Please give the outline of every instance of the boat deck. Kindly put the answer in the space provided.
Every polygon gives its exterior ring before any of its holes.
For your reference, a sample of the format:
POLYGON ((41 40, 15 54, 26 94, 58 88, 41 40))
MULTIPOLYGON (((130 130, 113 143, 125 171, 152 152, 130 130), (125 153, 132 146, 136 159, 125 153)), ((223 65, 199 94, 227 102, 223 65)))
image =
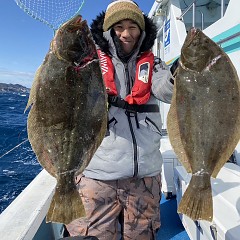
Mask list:
POLYGON ((190 239, 182 224, 177 212, 177 203, 176 198, 166 199, 164 194, 163 193, 160 205, 161 217, 161 227, 158 233, 157 240, 188 240, 190 239))

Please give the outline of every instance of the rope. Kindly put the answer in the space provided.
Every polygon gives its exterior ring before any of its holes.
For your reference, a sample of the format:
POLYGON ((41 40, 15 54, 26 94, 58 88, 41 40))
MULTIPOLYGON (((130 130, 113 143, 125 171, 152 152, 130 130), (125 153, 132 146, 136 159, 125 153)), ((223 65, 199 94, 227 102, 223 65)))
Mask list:
POLYGON ((25 139, 25 140, 11 149, 2 155, 1 154, 0 159, 11 152, 15 149, 17 148, 29 140, 27 139, 25 139))

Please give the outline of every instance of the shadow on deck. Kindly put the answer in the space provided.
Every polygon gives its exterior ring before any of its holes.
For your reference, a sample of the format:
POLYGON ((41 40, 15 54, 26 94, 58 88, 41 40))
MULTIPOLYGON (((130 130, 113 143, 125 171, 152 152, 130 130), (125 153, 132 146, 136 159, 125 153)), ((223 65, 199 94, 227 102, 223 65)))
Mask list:
POLYGON ((161 227, 159 231, 158 230, 157 240, 190 240, 190 239, 186 232, 178 215, 177 210, 177 203, 176 198, 172 198, 168 200, 167 201, 165 197, 163 193, 160 205, 161 217, 161 227))

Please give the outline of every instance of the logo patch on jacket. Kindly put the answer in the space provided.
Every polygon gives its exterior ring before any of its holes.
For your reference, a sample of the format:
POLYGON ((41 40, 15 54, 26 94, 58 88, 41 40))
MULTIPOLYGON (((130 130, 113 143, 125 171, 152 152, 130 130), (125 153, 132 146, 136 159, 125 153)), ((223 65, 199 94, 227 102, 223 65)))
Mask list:
MULTIPOLYGON (((136 65, 136 71, 134 84, 129 95, 126 96, 124 100, 130 104, 140 104, 138 105, 144 104, 149 100, 151 92, 152 76, 154 60, 154 56, 152 52, 148 51, 141 54, 137 60, 136 65)), ((106 88, 108 96, 109 95, 117 96, 118 94, 114 76, 115 70, 110 56, 104 53, 99 49, 97 51, 100 61, 101 68, 104 81, 106 88)))
POLYGON ((142 63, 139 67, 138 72, 138 79, 143 82, 146 83, 148 83, 149 79, 150 63, 148 62, 144 62, 146 63, 142 63))

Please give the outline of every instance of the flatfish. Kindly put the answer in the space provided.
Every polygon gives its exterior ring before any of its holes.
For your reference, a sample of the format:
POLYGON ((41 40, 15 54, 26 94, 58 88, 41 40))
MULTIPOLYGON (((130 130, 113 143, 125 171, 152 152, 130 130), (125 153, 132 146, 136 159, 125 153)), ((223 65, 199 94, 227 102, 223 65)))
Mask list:
POLYGON ((56 189, 47 216, 47 221, 58 222, 67 224, 76 219, 85 215, 85 211, 80 197, 75 185, 75 177, 85 169, 106 133, 107 121, 107 99, 97 52, 86 21, 82 20, 82 16, 76 16, 62 25, 56 33, 51 43, 50 48, 42 64, 38 69, 31 89, 28 103, 26 109, 31 106, 27 122, 28 138, 40 164, 53 176, 57 179, 56 189))
POLYGON ((167 126, 171 144, 180 161, 188 172, 193 173, 189 184, 178 207, 178 212, 186 215, 195 220, 203 219, 211 222, 213 215, 213 209, 211 185, 211 176, 215 178, 223 165, 230 157, 239 141, 240 135, 240 87, 238 75, 230 59, 222 49, 199 29, 192 28, 189 32, 182 47, 174 88, 173 98, 167 119, 167 126))

